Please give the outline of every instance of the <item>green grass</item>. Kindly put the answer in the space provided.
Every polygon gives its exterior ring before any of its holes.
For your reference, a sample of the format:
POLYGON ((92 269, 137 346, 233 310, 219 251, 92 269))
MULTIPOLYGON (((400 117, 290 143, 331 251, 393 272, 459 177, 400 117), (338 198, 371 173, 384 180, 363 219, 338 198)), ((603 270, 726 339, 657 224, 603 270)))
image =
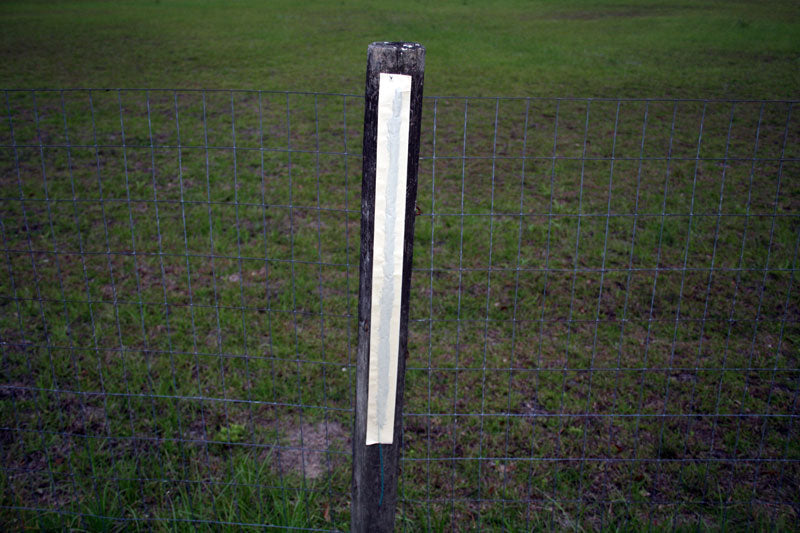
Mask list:
POLYGON ((4 51, 0 77, 6 87, 188 87, 349 92, 362 91, 366 44, 378 40, 421 41, 427 48, 426 88, 428 94, 544 96, 721 97, 774 98, 796 97, 800 80, 798 10, 795 2, 634 1, 611 3, 594 0, 560 2, 519 0, 497 2, 466 0, 432 2, 417 0, 402 4, 383 2, 305 2, 301 11, 295 2, 152 1, 144 2, 6 3, 1 7, 6 27, 0 40, 4 51))
MULTIPOLYGON (((796 525, 800 450, 797 443, 798 331, 797 279, 799 114, 782 103, 682 102, 592 101, 586 130, 587 101, 469 100, 455 98, 425 102, 414 256, 402 476, 398 528, 495 530, 790 529, 796 525), (434 111, 437 159, 432 161, 434 111)), ((8 529, 219 529, 213 523, 347 529, 349 521, 349 443, 357 290, 362 99, 353 97, 241 92, 37 91, 4 93, 0 161, 2 268, 0 287, 2 494, 0 520, 8 529)), ((81 86, 291 89, 357 93, 362 89, 365 45, 375 39, 416 39, 427 46, 426 94, 797 98, 798 80, 797 8, 791 3, 676 4, 526 3, 414 3, 414 13, 361 5, 252 3, 4 4, 2 78, 6 87, 81 86)))

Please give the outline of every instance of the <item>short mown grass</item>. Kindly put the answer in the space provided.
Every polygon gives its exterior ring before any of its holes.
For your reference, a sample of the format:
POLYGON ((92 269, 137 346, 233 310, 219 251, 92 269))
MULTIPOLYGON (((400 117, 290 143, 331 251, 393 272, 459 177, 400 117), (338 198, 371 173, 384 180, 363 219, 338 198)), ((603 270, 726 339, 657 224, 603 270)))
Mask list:
MULTIPOLYGON (((414 528, 631 528, 792 521, 797 448, 792 437, 797 387, 797 197, 792 179, 799 131, 786 103, 453 99, 426 100, 412 291, 400 520, 414 528)), ((7 516, 16 525, 48 521, 92 529, 143 522, 149 527, 266 524, 346 528, 359 218, 359 97, 241 92, 143 91, 8 92, 7 144, 16 146, 4 169, 4 332, 7 516), (27 514, 27 509, 60 509, 60 515, 27 514)))
MULTIPOLYGON (((798 112, 794 104, 770 102, 428 98, 424 105, 412 290, 398 528, 444 530, 792 529, 798 523, 798 297, 798 112)), ((287 527, 347 530, 360 220, 362 97, 230 91, 4 91, 0 141, 2 272, 0 286, 2 494, 0 520, 8 529, 151 530, 287 527)), ((687 4, 517 3, 416 3, 411 11, 316 3, 303 12, 283 4, 141 4, 64 4, 56 14, 47 4, 7 4, 2 79, 10 86, 166 86, 361 91, 364 49, 371 39, 416 39, 428 47, 426 94, 796 98, 796 5, 687 4)))
POLYGON ((798 7, 792 0, 738 2, 635 0, 611 2, 600 0, 533 1, 527 0, 414 0, 402 4, 356 0, 294 2, 289 0, 228 2, 220 0, 162 0, 106 2, 84 0, 57 4, 45 1, 5 2, 0 10, 7 25, 0 40, 4 60, 0 66, 0 79, 9 87, 110 87, 250 89, 341 92, 357 94, 363 91, 366 45, 373 41, 416 41, 426 45, 426 91, 436 95, 586 97, 679 97, 796 98, 800 79, 798 72, 798 7))

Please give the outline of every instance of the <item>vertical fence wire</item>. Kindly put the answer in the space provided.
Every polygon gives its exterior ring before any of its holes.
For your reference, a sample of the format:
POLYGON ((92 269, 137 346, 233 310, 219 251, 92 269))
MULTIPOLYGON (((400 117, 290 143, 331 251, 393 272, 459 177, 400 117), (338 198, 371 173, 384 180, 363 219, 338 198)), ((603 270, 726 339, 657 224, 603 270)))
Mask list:
POLYGON ((346 129, 358 110, 354 96, 226 91, 89 90, 5 91, 6 124, 3 130, 3 249, 7 273, 2 282, 4 488, 3 521, 18 527, 90 527, 94 524, 143 522, 160 529, 171 523, 244 525, 324 530, 345 529, 348 494, 348 431, 352 411, 350 347, 353 301, 349 286, 352 249, 350 239, 357 212, 349 209, 354 192, 347 176, 360 152, 347 152, 355 132, 346 129), (329 320, 339 332, 329 340, 329 320), (304 327, 317 331, 308 342, 304 327))
MULTIPOLYGON (((800 128, 792 101, 458 98, 425 98, 410 316, 398 527, 409 530, 738 527, 797 527, 800 453, 797 445, 800 327, 796 282, 800 236, 800 128)), ((154 529, 227 525, 328 531, 348 528, 356 295, 352 279, 359 211, 362 97, 356 95, 246 91, 130 90, 4 90, 5 115, 0 131, 0 228, 5 265, 0 280, 2 522, 16 529, 141 524, 154 529)))
POLYGON ((796 496, 785 488, 798 482, 796 459, 790 453, 798 376, 797 357, 786 348, 787 328, 799 315, 792 301, 799 208, 787 195, 784 167, 796 169, 798 131, 790 113, 793 102, 537 99, 519 100, 513 119, 502 112, 515 107, 515 100, 435 98, 428 157, 436 180, 427 198, 426 259, 416 263, 418 291, 426 295, 425 307, 412 308, 412 336, 427 355, 408 365, 404 510, 406 523, 457 529, 511 527, 517 519, 552 529, 581 526, 682 527, 688 524, 789 525, 797 518, 796 496), (552 155, 541 151, 545 123, 551 133, 552 155), (516 479, 515 463, 528 467, 527 482, 516 479), (523 231, 525 219, 535 221, 539 237, 523 231), (770 145, 759 144, 768 115, 770 145), (537 189, 529 190, 530 166, 536 169, 537 189), (501 107, 499 123, 511 131, 496 130, 495 104, 501 107), (538 146, 529 152, 529 121, 538 146), (771 453, 764 454, 769 430, 774 431, 771 453), (518 240, 507 221, 519 217, 518 240), (417 389, 416 371, 425 371, 424 387, 417 389), (529 453, 520 453, 521 436, 527 435, 529 453), (516 212, 509 202, 512 189, 525 198, 516 197, 516 212), (517 172, 497 165, 518 160, 517 172), (504 254, 496 243, 513 243, 504 254), (782 399, 777 409, 773 399, 779 389, 782 399), (414 404, 415 391, 427 400, 414 404), (474 322, 483 330, 471 337, 474 322), (782 480, 773 484, 765 470, 782 480), (772 258, 780 248, 781 266, 772 258), (524 419, 527 431, 514 426, 524 419), (522 144, 522 158, 512 151, 522 144), (508 282, 494 281, 508 273, 508 282), (539 312, 531 313, 534 298, 539 312))

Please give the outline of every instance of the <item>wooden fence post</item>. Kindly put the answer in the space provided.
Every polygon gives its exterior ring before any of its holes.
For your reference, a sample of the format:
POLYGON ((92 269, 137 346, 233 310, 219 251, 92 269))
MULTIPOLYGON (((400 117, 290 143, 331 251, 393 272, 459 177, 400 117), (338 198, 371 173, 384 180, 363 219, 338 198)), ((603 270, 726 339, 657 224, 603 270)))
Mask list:
MULTIPOLYGON (((361 213, 361 239, 359 283, 357 369, 353 450, 353 464, 351 526, 353 532, 387 532, 393 530, 396 506, 401 448, 400 438, 402 423, 403 388, 407 350, 408 315, 418 168, 425 48, 416 43, 376 42, 368 47, 363 148, 363 167, 361 213), (399 345, 396 376, 396 389, 391 444, 367 444, 370 353, 376 362, 378 349, 388 347, 388 341, 370 349, 373 276, 373 260, 378 253, 381 261, 402 250, 373 250, 375 238, 377 153, 380 144, 385 148, 387 140, 378 140, 379 100, 381 73, 388 82, 387 74, 400 74, 396 78, 403 83, 410 81, 410 109, 408 117, 407 162, 401 162, 396 156, 389 164, 406 165, 405 213, 402 253, 402 279, 399 318, 399 345)), ((400 208, 401 196, 393 203, 394 195, 387 192, 391 187, 385 187, 377 193, 384 196, 379 203, 394 214, 400 208)), ((387 121, 393 123, 394 132, 405 131, 400 125, 401 97, 395 91, 393 118, 387 121)), ((403 148, 404 139, 392 140, 390 130, 388 143, 403 148)), ((386 377, 386 359, 381 359, 380 374, 386 377)), ((385 330, 387 322, 381 321, 377 325, 385 330)), ((379 299, 381 307, 390 303, 379 299)), ((387 172, 384 156, 383 173, 387 172)))

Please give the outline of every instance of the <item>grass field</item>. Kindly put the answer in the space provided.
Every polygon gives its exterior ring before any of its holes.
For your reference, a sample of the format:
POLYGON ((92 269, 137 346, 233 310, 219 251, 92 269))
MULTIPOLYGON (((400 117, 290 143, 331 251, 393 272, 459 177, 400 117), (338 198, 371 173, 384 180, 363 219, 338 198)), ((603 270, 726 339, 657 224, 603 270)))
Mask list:
MULTIPOLYGON (((427 46, 426 94, 771 99, 797 99, 800 85, 800 10, 792 3, 415 2, 408 8, 342 3, 168 2, 146 3, 3 3, 1 85, 11 88, 178 87, 186 91, 4 91, 0 144, 2 269, 0 288, 2 490, 0 520, 8 529, 189 530, 262 525, 348 529, 349 465, 359 230, 362 99, 366 44, 374 40, 418 40, 427 46), (352 96, 192 90, 199 88, 328 91, 352 96)), ((424 110, 415 250, 398 527, 421 529, 591 530, 796 528, 800 514, 800 451, 797 423, 800 335, 797 277, 800 234, 800 114, 795 103, 769 102, 427 98, 424 110)))
POLYGON ((363 91, 366 44, 378 40, 421 41, 427 48, 426 91, 430 95, 590 97, 686 97, 795 98, 800 82, 798 55, 798 10, 795 2, 630 1, 626 2, 502 0, 498 2, 467 0, 430 2, 415 0, 402 5, 388 2, 304 2, 302 10, 293 1, 155 1, 149 2, 7 2, 3 4, 4 31, 0 41, 4 53, 0 76, 6 87, 78 87, 213 88, 342 92, 356 94, 363 91))

